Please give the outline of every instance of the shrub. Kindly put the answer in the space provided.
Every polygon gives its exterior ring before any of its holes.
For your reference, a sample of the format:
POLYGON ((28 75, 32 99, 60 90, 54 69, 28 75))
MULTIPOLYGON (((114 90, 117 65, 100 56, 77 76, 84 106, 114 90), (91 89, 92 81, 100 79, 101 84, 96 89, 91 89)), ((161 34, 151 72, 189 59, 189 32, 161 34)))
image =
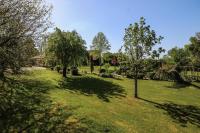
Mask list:
POLYGON ((60 70, 59 73, 62 74, 63 72, 63 70, 60 70))
MULTIPOLYGON (((128 78, 132 78, 130 79, 134 78, 134 72, 133 72, 129 70, 126 74, 127 79, 128 78)), ((146 76, 145 75, 144 73, 138 73, 137 79, 138 77, 138 79, 142 79, 146 76)))
POLYGON ((127 73, 129 76, 130 74, 128 74, 129 69, 130 71, 130 68, 126 66, 122 66, 115 71, 117 73, 115 74, 122 75, 126 75, 127 77, 127 73))
POLYGON ((101 69, 100 72, 101 73, 105 73, 107 71, 105 69, 101 69))
POLYGON ((126 76, 128 78, 134 78, 134 73, 131 71, 127 71, 126 76))
POLYGON ((147 78, 150 79, 154 79, 155 73, 156 72, 148 72, 146 75, 147 78))
POLYGON ((108 63, 107 63, 103 66, 105 69, 107 73, 110 67, 110 64, 108 63))
POLYGON ((71 74, 74 75, 78 75, 78 68, 76 67, 72 67, 71 70, 71 74))
POLYGON ((113 78, 112 74, 108 73, 100 73, 99 75, 100 77, 109 78, 113 78))
POLYGON ((126 66, 121 66, 123 67, 120 67, 119 71, 122 72, 126 72, 130 70, 130 68, 126 66))
POLYGON ((185 83, 184 79, 181 77, 181 76, 176 70, 172 69, 173 70, 168 71, 168 80, 172 80, 180 83, 185 83))
POLYGON ((163 80, 174 81, 184 83, 185 81, 184 80, 176 69, 173 68, 169 70, 164 69, 160 69, 155 73, 154 78, 154 79, 159 80, 163 80))
POLYGON ((121 75, 122 73, 120 70, 120 69, 116 71, 116 74, 121 75))
POLYGON ((62 66, 58 65, 54 67, 54 71, 55 69, 59 74, 60 69, 61 71, 61 67, 62 66))
POLYGON ((153 79, 158 80, 169 80, 170 79, 168 71, 164 69, 158 69, 155 73, 153 79))

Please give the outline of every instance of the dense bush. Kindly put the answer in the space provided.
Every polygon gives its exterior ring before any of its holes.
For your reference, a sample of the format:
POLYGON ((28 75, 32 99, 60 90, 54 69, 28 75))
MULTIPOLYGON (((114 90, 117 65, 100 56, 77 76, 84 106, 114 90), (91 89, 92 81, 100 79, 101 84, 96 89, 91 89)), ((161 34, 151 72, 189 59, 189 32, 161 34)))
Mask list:
POLYGON ((158 69, 155 74, 153 78, 153 79, 158 80, 169 80, 170 76, 169 78, 169 74, 167 70, 163 69, 158 69))
POLYGON ((172 81, 181 82, 185 82, 183 78, 181 76, 179 72, 174 68, 173 68, 169 70, 163 69, 161 69, 157 70, 157 71, 154 76, 153 79, 158 80, 163 80, 172 81))
POLYGON ((110 73, 100 73, 99 76, 102 77, 109 78, 113 78, 113 75, 110 73))
POLYGON ((130 68, 126 66, 122 66, 114 72, 116 72, 116 74, 121 75, 126 75, 127 71, 131 69, 130 68))
POLYGON ((106 72, 108 72, 110 67, 110 65, 111 64, 107 63, 103 66, 105 68, 106 72))
POLYGON ((61 67, 62 66, 58 65, 54 67, 54 71, 55 70, 59 73, 61 69, 61 67))
POLYGON ((122 66, 121 68, 120 66, 119 72, 120 70, 123 74, 123 72, 128 72, 126 71, 130 70, 130 68, 126 66, 122 66))
POLYGON ((172 69, 173 70, 168 71, 168 79, 171 80, 178 82, 185 83, 184 79, 181 77, 181 76, 176 70, 172 69))
POLYGON ((76 67, 71 67, 71 74, 74 75, 78 75, 78 68, 76 67))
POLYGON ((101 73, 105 73, 107 71, 105 69, 101 69, 100 72, 101 73))
POLYGON ((155 74, 155 72, 147 72, 146 77, 148 79, 152 79, 153 81, 155 74))
MULTIPOLYGON (((126 77, 129 78, 134 78, 135 75, 134 72, 133 72, 129 70, 126 74, 126 77)), ((138 79, 143 79, 145 76, 145 74, 143 73, 138 73, 138 77, 137 75, 138 79)))

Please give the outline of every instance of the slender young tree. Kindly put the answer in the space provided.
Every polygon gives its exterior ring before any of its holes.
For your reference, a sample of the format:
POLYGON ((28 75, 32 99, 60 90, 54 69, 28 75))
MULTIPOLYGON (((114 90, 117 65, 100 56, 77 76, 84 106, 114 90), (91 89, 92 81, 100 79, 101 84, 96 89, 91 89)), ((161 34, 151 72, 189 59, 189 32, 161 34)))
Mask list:
POLYGON ((91 49, 96 50, 99 52, 99 59, 100 69, 101 71, 102 59, 102 53, 108 51, 109 51, 111 46, 110 46, 109 42, 104 34, 105 33, 99 32, 94 38, 92 42, 92 44, 91 49))
POLYGON ((157 38, 155 31, 150 29, 150 25, 146 25, 145 19, 142 17, 141 16, 139 23, 130 24, 125 30, 124 40, 124 44, 125 50, 128 55, 130 64, 133 69, 134 73, 134 78, 135 94, 135 98, 138 98, 138 69, 142 63, 143 59, 151 54, 153 46, 160 43, 160 41, 164 38, 160 36, 158 37, 157 38))

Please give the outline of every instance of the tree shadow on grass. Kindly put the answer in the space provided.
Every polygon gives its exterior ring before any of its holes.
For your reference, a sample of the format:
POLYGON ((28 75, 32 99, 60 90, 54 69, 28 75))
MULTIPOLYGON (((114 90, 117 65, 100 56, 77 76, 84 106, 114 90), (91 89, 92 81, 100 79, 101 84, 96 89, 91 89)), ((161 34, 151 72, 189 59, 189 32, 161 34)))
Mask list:
POLYGON ((166 103, 162 104, 158 103, 148 100, 142 98, 138 98, 144 101, 148 102, 154 105, 158 108, 161 109, 165 110, 170 117, 176 122, 180 124, 181 126, 186 127, 187 127, 188 122, 189 123, 195 125, 200 128, 200 108, 196 106, 188 105, 181 105, 173 103, 166 103))
POLYGON ((50 99, 46 94, 48 90, 52 89, 56 85, 52 85, 49 81, 29 80, 25 79, 21 80, 13 80, 9 79, 5 86, 0 88, 0 131, 3 132, 60 132, 71 132, 69 131, 78 132, 85 132, 86 128, 78 126, 78 123, 74 123, 72 124, 65 121, 70 118, 73 114, 73 112, 76 108, 69 107, 65 107, 58 104, 53 103, 48 99, 50 99))
POLYGON ((183 83, 173 82, 172 85, 165 86, 168 88, 173 89, 182 89, 187 87, 191 85, 188 83, 183 83))
POLYGON ((97 95, 98 98, 106 102, 108 102, 110 101, 109 98, 116 97, 125 97, 126 95, 126 94, 123 88, 120 86, 113 83, 99 78, 89 77, 71 77, 66 79, 65 78, 62 82, 61 80, 61 87, 63 87, 63 88, 77 92, 79 92, 86 95, 93 95, 93 94, 97 95))
POLYGON ((200 89, 200 85, 199 84, 191 83, 191 86, 196 87, 194 88, 200 89))
POLYGON ((197 89, 200 89, 200 86, 196 84, 192 83, 181 83, 175 82, 170 86, 166 86, 167 88, 176 89, 181 89, 191 86, 197 89))

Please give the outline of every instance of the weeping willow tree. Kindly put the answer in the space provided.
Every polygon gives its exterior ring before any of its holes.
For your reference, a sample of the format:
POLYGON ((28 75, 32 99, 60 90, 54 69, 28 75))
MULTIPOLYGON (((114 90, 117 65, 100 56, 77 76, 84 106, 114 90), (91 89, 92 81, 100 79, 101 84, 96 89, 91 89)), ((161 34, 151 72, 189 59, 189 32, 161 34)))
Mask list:
POLYGON ((61 31, 59 28, 56 28, 55 32, 50 35, 48 39, 48 46, 46 52, 47 52, 46 55, 55 55, 56 59, 56 62, 60 62, 63 67, 63 77, 66 77, 66 73, 67 67, 72 66, 78 66, 86 57, 87 53, 85 45, 86 44, 84 40, 82 38, 76 31, 68 32, 61 31))
POLYGON ((70 34, 70 41, 72 46, 71 49, 72 54, 71 57, 71 62, 70 62, 72 66, 77 66, 81 65, 81 64, 87 57, 87 52, 85 44, 86 45, 85 39, 84 41, 81 36, 75 31, 72 31, 70 34))

